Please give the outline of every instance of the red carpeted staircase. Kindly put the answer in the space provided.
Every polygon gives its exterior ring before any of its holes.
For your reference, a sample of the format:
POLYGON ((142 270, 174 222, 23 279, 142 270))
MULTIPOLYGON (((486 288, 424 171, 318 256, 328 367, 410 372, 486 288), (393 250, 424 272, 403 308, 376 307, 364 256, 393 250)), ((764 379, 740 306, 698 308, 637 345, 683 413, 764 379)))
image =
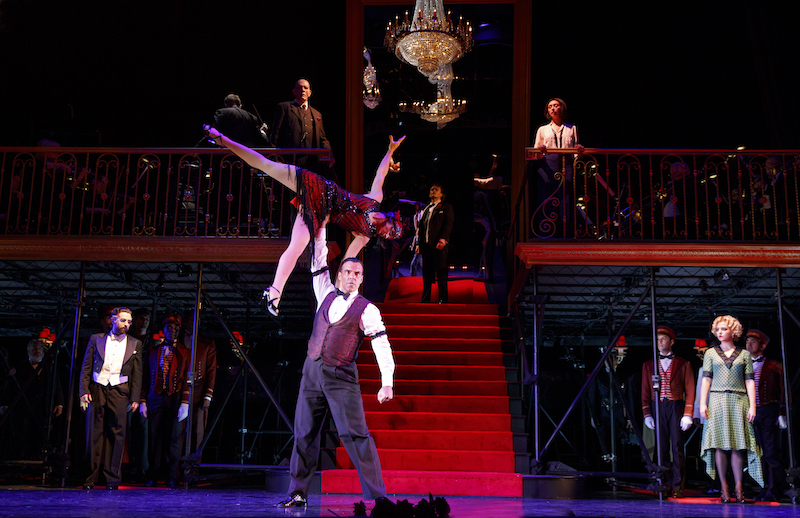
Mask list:
MULTIPOLYGON (((502 496, 522 496, 522 475, 528 465, 521 413, 517 372, 513 367, 514 356, 506 351, 510 348, 509 331, 503 327, 497 306, 488 304, 437 304, 399 303, 390 301, 379 305, 386 324, 396 363, 394 399, 382 405, 378 404, 376 395, 380 387, 379 371, 369 341, 365 340, 358 358, 360 380, 368 424, 377 446, 387 489, 390 494, 420 494, 502 496)), ((356 472, 343 447, 339 445, 335 453, 336 469, 322 471, 322 491, 333 493, 360 493, 361 489, 356 472)), ((464 299, 451 291, 451 300, 464 299)), ((463 293, 472 293, 471 287, 463 293)))

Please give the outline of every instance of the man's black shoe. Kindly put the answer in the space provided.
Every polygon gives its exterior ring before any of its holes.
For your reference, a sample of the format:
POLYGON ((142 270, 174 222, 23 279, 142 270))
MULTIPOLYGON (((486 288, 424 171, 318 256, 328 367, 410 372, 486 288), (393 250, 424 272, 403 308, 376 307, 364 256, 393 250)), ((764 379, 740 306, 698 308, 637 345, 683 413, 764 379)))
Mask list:
POLYGON ((84 484, 82 487, 83 490, 92 490, 94 486, 93 484, 84 484))
POLYGON ((178 483, 174 479, 170 479, 167 483, 167 486, 171 489, 175 489, 178 487, 178 483))
POLYGON ((307 499, 302 494, 294 493, 290 495, 284 500, 277 504, 278 508, 307 507, 307 499))
POLYGON ((105 488, 107 490, 118 490, 118 485, 111 484, 107 484, 105 488))
POLYGON ((156 486, 156 482, 154 479, 150 479, 146 481, 145 486, 146 487, 154 487, 156 486))

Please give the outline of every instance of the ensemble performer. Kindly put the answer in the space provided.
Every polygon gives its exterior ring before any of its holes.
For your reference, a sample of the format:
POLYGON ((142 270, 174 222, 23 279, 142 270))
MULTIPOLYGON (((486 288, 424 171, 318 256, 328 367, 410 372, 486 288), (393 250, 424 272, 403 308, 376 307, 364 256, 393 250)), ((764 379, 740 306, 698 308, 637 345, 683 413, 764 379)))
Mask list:
POLYGON ((659 413, 658 429, 661 438, 660 445, 662 462, 668 463, 671 450, 672 458, 669 480, 666 485, 671 488, 673 498, 682 498, 685 482, 684 432, 688 430, 693 424, 692 416, 695 396, 695 377, 690 363, 685 359, 675 356, 673 350, 676 334, 671 327, 663 325, 657 327, 658 369, 660 379, 658 396, 654 391, 651 379, 655 372, 653 360, 645 362, 642 369, 642 388, 641 392, 643 413, 646 427, 656 430, 656 424, 653 414, 653 407, 658 405, 659 413))
POLYGON ((721 485, 721 503, 731 503, 731 498, 726 475, 730 462, 735 484, 735 498, 737 502, 744 503, 743 477, 744 465, 747 461, 749 474, 760 486, 764 487, 760 458, 762 449, 757 443, 753 425, 756 415, 756 393, 752 360, 749 352, 734 345, 734 341, 742 336, 742 324, 731 315, 717 316, 712 325, 712 332, 721 343, 717 346, 708 350, 704 356, 703 377, 700 401, 700 413, 707 420, 703 430, 701 453, 708 474, 713 480, 718 472, 721 485))
POLYGON ((307 505, 308 488, 316 470, 320 449, 321 432, 328 412, 332 415, 340 440, 357 470, 365 499, 374 499, 377 504, 387 498, 379 458, 374 441, 367 427, 355 358, 365 335, 370 337, 382 380, 377 399, 380 404, 393 398, 393 377, 395 366, 390 343, 378 308, 357 292, 363 281, 363 264, 356 258, 349 257, 342 260, 337 277, 341 290, 332 284, 327 264, 327 248, 325 238, 326 217, 315 235, 315 251, 312 263, 313 287, 317 303, 317 309, 303 369, 294 422, 295 439, 290 462, 290 484, 288 496, 277 507, 303 507, 307 505))
POLYGON ((414 251, 422 256, 423 289, 420 302, 431 302, 431 293, 434 280, 438 281, 438 302, 442 304, 448 302, 448 256, 451 233, 454 221, 454 213, 451 205, 444 203, 445 194, 440 184, 433 183, 429 192, 430 204, 425 208, 417 229, 416 237, 417 245, 414 251))
POLYGON ((90 337, 81 368, 79 395, 83 404, 91 404, 90 473, 83 485, 83 489, 92 489, 97 480, 102 465, 108 490, 117 490, 121 480, 121 468, 126 436, 128 408, 134 412, 138 409, 142 375, 142 342, 126 334, 133 320, 132 310, 118 306, 111 311, 110 332, 94 334, 90 337))
POLYGON ((219 133, 216 129, 206 125, 204 129, 208 138, 219 145, 227 147, 251 166, 263 172, 297 194, 299 211, 294 223, 289 245, 279 260, 273 284, 265 290, 262 298, 269 312, 277 317, 281 292, 298 259, 326 218, 353 234, 353 239, 347 249, 344 258, 354 258, 375 234, 387 239, 396 239, 402 235, 403 226, 400 214, 379 212, 380 203, 383 199, 383 184, 388 172, 400 168, 391 158, 394 152, 404 140, 405 136, 395 140, 390 135, 388 150, 379 165, 369 193, 362 195, 352 193, 316 174, 290 164, 282 164, 269 160, 259 153, 219 133))
MULTIPOLYGON (((581 153, 584 148, 578 142, 577 130, 576 126, 565 122, 568 107, 562 98, 550 98, 545 107, 544 114, 549 122, 537 129, 533 147, 538 148, 543 154, 538 162, 537 173, 539 199, 537 204, 544 215, 546 207, 555 207, 558 212, 564 211, 566 218, 566 226, 570 229, 572 210, 570 203, 570 197, 574 172, 573 162, 574 156, 565 154, 547 153, 551 149, 575 148, 581 153), (563 196, 564 205, 559 208, 562 197, 556 194, 562 181, 556 177, 557 173, 563 173, 563 182, 564 187, 563 196)), ((558 214, 557 219, 562 219, 562 215, 558 214)))
POLYGON ((752 356, 756 394, 756 417, 753 423, 757 441, 763 451, 761 462, 765 485, 763 489, 755 499, 761 501, 778 501, 781 497, 785 476, 779 456, 780 429, 787 429, 786 405, 782 363, 764 356, 764 351, 770 340, 765 333, 757 329, 750 329, 746 334, 746 349, 752 356))

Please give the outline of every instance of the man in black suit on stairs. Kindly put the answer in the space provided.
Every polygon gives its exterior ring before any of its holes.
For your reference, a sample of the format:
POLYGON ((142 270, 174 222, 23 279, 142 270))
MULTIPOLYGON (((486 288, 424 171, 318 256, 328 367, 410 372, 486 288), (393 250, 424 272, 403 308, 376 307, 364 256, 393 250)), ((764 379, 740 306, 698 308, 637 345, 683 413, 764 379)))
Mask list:
POLYGON ((431 289, 434 279, 438 279, 439 303, 448 303, 447 281, 448 277, 448 258, 450 236, 453 226, 454 215, 452 207, 448 204, 443 202, 445 196, 441 184, 433 184, 430 189, 429 196, 431 202, 424 210, 417 231, 417 246, 415 252, 421 254, 423 265, 423 289, 421 302, 431 302, 431 289))

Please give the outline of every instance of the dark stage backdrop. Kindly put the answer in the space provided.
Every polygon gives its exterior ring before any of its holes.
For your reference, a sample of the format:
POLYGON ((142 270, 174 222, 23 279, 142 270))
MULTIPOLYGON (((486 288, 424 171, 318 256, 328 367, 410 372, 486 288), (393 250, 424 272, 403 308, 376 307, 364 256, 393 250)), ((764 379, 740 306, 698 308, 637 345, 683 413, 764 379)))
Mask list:
MULTIPOLYGON (((192 146, 200 139, 200 124, 210 119, 228 91, 238 91, 249 110, 254 103, 263 117, 270 122, 276 102, 290 99, 293 82, 298 76, 308 76, 314 87, 313 104, 323 112, 338 160, 344 160, 344 43, 345 2, 341 0, 295 2, 257 1, 145 1, 141 2, 6 0, 0 3, 0 46, 3 50, 0 90, 0 145, 32 145, 49 133, 63 145, 143 146, 192 146)), ((564 97, 585 145, 604 147, 720 147, 781 148, 798 147, 799 122, 797 7, 764 2, 696 3, 690 8, 637 2, 596 3, 587 5, 535 2, 533 10, 532 134, 543 121, 541 110, 549 96, 564 97)), ((411 6, 409 2, 398 4, 398 12, 411 6)), ((447 127, 437 139, 447 139, 447 127)))

